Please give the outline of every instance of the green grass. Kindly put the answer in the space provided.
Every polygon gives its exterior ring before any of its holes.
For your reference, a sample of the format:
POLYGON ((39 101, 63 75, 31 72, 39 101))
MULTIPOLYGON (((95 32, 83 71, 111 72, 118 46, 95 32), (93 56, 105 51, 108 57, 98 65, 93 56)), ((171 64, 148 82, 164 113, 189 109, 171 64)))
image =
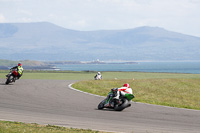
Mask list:
MULTIPOLYGON (((93 80, 94 77, 97 72, 89 72, 85 71, 81 72, 77 71, 25 71, 22 77, 22 79, 47 79, 66 80, 93 80)), ((103 79, 143 79, 163 79, 170 78, 177 79, 175 78, 188 79, 195 79, 200 78, 200 74, 183 74, 165 73, 153 73, 135 72, 102 72, 103 79)), ((5 78, 5 75, 10 71, 6 71, 0 70, 0 78, 5 78)))
POLYGON ((76 132, 83 133, 102 133, 104 132, 89 130, 91 129, 86 130, 84 129, 68 128, 62 127, 51 125, 39 125, 34 123, 32 124, 27 124, 20 122, 14 122, 4 121, 0 121, 0 133, 78 133, 76 132))
MULTIPOLYGON (((93 78, 96 73, 97 72, 81 72, 65 71, 24 71, 22 78, 23 79, 46 79, 63 80, 76 80, 93 79, 93 78)), ((5 78, 5 75, 10 71, 0 71, 0 78, 5 78)))
POLYGON ((121 80, 112 80, 90 81, 81 81, 74 84, 71 86, 73 87, 80 90, 99 95, 106 96, 110 90, 110 89, 120 87, 125 83, 129 83, 132 89, 135 96, 134 100, 133 101, 146 103, 176 107, 200 110, 200 79, 194 79, 196 78, 188 79, 179 79, 175 78, 167 79, 162 79, 157 78, 153 79, 149 79, 121 80))

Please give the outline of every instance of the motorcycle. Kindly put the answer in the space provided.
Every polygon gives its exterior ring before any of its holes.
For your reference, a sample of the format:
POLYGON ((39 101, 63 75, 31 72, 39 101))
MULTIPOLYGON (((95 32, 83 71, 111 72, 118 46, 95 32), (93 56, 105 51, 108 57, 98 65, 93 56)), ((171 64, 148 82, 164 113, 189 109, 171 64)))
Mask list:
POLYGON ((5 76, 7 77, 6 80, 5 84, 9 84, 10 83, 15 82, 16 78, 18 74, 18 73, 15 69, 11 69, 10 72, 5 76))
POLYGON ((100 110, 104 109, 105 108, 114 109, 116 111, 121 111, 125 109, 126 108, 131 106, 131 101, 135 96, 132 94, 125 94, 125 96, 120 95, 119 98, 120 99, 118 99, 114 97, 113 96, 113 95, 116 96, 116 94, 109 93, 107 97, 105 98, 107 99, 105 99, 99 103, 98 108, 100 110), (111 95, 113 97, 110 102, 111 104, 108 106, 104 106, 107 104, 110 97, 109 95, 111 95))

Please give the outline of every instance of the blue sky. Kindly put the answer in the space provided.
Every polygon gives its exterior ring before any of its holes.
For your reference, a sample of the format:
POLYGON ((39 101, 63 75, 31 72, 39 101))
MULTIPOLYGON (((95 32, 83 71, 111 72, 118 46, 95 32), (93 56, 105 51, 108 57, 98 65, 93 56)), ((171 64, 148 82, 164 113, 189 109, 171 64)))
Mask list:
POLYGON ((155 26, 165 28, 165 29, 185 34, 192 35, 200 37, 200 0, 0 0, 0 23, 30 22, 44 22, 42 21, 50 22, 68 29, 80 30, 85 31, 97 30, 126 29, 135 28, 141 26, 155 26))

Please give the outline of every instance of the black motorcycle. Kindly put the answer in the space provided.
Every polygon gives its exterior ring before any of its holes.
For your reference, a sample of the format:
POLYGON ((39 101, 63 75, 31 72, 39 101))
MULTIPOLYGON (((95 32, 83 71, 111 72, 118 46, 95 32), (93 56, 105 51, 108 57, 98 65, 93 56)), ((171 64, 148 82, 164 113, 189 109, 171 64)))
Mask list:
POLYGON ((135 96, 132 94, 127 94, 124 96, 120 95, 119 98, 120 99, 112 98, 111 101, 108 102, 112 103, 108 106, 105 106, 108 101, 110 97, 109 95, 111 95, 113 98, 113 95, 116 95, 114 94, 111 92, 110 92, 107 97, 107 98, 100 102, 98 106, 99 111, 100 110, 106 108, 114 109, 116 111, 121 111, 125 109, 126 108, 131 106, 131 101, 135 96))

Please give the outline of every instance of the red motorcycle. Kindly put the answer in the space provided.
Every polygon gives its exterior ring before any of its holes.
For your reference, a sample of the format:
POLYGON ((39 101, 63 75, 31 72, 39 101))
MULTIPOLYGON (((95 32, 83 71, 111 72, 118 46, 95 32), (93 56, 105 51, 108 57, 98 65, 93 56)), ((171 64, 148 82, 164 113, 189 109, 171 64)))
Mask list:
POLYGON ((9 84, 10 83, 15 82, 15 81, 17 77, 18 73, 15 69, 11 69, 9 73, 9 74, 6 75, 7 79, 5 83, 5 84, 9 84))

